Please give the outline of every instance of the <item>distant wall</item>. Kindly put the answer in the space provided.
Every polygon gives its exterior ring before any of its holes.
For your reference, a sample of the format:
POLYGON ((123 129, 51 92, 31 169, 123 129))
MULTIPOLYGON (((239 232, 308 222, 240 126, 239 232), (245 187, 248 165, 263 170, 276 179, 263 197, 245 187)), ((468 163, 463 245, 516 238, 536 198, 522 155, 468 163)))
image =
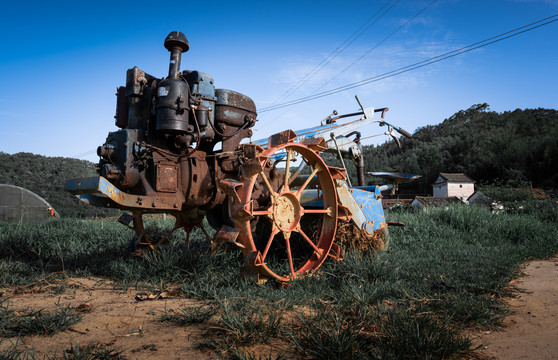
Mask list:
POLYGON ((454 196, 462 199, 466 199, 471 196, 474 192, 474 184, 472 183, 449 183, 448 186, 448 195, 446 196, 450 197, 454 196))
POLYGON ((448 189, 447 184, 441 184, 439 185, 433 185, 433 196, 436 197, 448 197, 448 189))
POLYGON ((451 197, 455 196, 461 199, 466 199, 471 196, 474 192, 474 183, 446 183, 438 185, 433 185, 433 197, 451 197))

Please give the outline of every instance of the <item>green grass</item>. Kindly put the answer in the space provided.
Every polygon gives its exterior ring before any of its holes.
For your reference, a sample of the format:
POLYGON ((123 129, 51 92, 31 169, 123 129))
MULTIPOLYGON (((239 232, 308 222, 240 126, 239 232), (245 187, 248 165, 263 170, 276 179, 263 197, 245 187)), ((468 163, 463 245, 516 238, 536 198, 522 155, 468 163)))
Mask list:
POLYGON ((79 341, 74 345, 72 343, 70 348, 64 352, 64 359, 69 360, 112 360, 125 359, 125 357, 121 356, 122 351, 117 350, 113 347, 101 344, 95 344, 84 347, 80 346, 79 341))
POLYGON ((0 303, 0 337, 9 338, 30 335, 52 335, 58 332, 63 331, 80 321, 82 316, 73 308, 69 306, 63 307, 57 304, 57 309, 53 311, 48 311, 44 309, 36 310, 27 309, 16 311, 10 309, 9 300, 2 300, 0 303))
POLYGON ((284 304, 278 303, 268 304, 255 301, 246 301, 249 299, 243 298, 241 299, 226 299, 218 304, 222 312, 219 322, 224 333, 223 335, 235 344, 240 345, 250 345, 258 343, 265 343, 270 339, 278 336, 281 329, 283 314, 286 308, 284 304))
MULTIPOLYGON (((555 200, 523 200, 528 211, 506 211, 496 214, 482 208, 462 206, 416 211, 399 211, 386 214, 387 220, 405 222, 407 226, 390 228, 391 242, 389 250, 379 255, 347 251, 342 262, 327 260, 315 276, 297 281, 286 289, 273 282, 257 285, 240 277, 241 255, 236 251, 207 255, 209 245, 200 232, 192 234, 189 251, 184 248, 184 233, 177 232, 160 252, 143 258, 133 258, 125 251, 133 232, 119 224, 96 221, 61 220, 34 226, 0 225, 0 282, 1 286, 22 285, 57 277, 55 273, 63 271, 68 275, 94 275, 109 278, 130 287, 140 283, 160 288, 178 284, 184 296, 204 300, 208 305, 200 308, 184 309, 164 314, 162 319, 185 327, 197 322, 215 322, 220 331, 210 331, 199 346, 213 350, 218 356, 226 358, 258 358, 251 350, 257 344, 278 341, 293 349, 300 357, 319 358, 448 358, 474 353, 470 340, 462 335, 464 329, 497 327, 508 312, 502 301, 512 294, 508 286, 510 280, 517 277, 524 261, 550 257, 558 252, 558 227, 553 219, 558 207, 555 200)), ((162 234, 172 228, 172 221, 147 222, 152 234, 162 234)), ((269 354, 268 358, 285 356, 269 354)))
POLYGON ((156 320, 166 322, 171 322, 180 325, 187 325, 203 323, 207 321, 214 315, 216 311, 215 307, 211 306, 195 306, 193 307, 183 308, 179 308, 174 311, 169 311, 165 308, 162 314, 156 320))
MULTIPOLYGON (((20 346, 20 339, 18 338, 15 342, 11 342, 8 346, 4 347, 4 345, 0 351, 0 360, 34 360, 38 358, 33 349, 30 349, 25 346, 20 346)), ((2 340, 0 337, 0 345, 2 345, 2 340)))

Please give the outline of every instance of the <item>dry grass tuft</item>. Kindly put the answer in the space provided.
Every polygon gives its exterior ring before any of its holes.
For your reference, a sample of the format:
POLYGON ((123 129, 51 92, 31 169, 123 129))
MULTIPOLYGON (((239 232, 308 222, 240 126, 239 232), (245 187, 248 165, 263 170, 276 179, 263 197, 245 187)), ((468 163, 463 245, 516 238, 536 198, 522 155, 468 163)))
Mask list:
POLYGON ((365 252, 372 251, 376 252, 386 249, 386 233, 383 229, 375 230, 373 235, 368 235, 365 231, 359 230, 353 222, 340 222, 338 224, 337 232, 335 241, 340 245, 346 249, 355 250, 365 252))

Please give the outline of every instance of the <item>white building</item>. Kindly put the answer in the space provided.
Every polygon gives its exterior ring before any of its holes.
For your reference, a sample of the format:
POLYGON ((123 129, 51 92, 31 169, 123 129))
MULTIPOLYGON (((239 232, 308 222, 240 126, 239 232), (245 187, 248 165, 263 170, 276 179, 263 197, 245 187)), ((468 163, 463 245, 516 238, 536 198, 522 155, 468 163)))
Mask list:
POLYGON ((463 201, 466 202, 469 197, 475 192, 474 183, 476 182, 463 173, 440 173, 436 181, 432 184, 433 188, 433 197, 457 197, 463 201))

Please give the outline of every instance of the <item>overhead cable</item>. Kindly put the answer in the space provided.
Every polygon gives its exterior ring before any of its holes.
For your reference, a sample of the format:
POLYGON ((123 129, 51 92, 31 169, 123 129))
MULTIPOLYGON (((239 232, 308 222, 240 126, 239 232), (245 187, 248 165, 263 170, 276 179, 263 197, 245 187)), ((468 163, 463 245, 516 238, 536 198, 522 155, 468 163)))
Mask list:
POLYGON ((416 14, 400 26, 390 34, 373 47, 367 51, 337 74, 329 79, 312 93, 313 94, 324 87, 351 67, 381 45, 383 43, 398 32, 409 23, 412 21, 426 10, 438 0, 433 0, 426 6, 416 14))
POLYGON ((271 111, 290 106, 320 98, 382 80, 407 72, 433 64, 474 50, 493 44, 518 35, 541 27, 549 24, 558 21, 558 13, 551 16, 509 31, 466 46, 419 62, 369 78, 342 86, 326 91, 304 97, 277 105, 265 107, 259 110, 259 113, 271 111))
POLYGON ((292 87, 270 105, 271 106, 275 105, 278 102, 287 97, 309 80, 320 71, 363 34, 396 5, 401 0, 397 0, 379 16, 378 15, 381 11, 395 0, 390 0, 385 4, 373 15, 368 19, 340 45, 327 56, 292 87), (369 24, 368 23, 376 17, 378 16, 374 21, 369 24))

